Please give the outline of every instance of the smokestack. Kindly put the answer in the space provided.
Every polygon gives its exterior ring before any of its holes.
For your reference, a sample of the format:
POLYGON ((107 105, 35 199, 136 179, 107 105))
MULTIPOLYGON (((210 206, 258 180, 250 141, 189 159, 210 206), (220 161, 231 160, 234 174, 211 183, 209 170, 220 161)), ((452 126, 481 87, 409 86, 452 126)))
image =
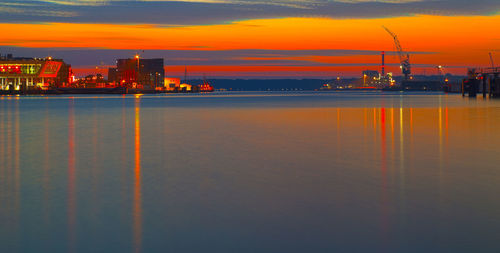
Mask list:
POLYGON ((381 71, 381 75, 384 76, 385 76, 385 51, 382 51, 381 54, 382 62, 381 71))

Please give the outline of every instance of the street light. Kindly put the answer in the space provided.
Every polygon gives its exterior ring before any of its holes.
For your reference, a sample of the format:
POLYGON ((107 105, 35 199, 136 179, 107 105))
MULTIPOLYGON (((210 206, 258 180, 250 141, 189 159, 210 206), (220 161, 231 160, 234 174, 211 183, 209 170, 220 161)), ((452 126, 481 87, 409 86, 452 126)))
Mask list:
POLYGON ((137 59, 137 64, 136 79, 136 85, 140 84, 139 83, 139 71, 140 67, 139 63, 140 57, 137 53, 135 56, 135 59, 137 59))

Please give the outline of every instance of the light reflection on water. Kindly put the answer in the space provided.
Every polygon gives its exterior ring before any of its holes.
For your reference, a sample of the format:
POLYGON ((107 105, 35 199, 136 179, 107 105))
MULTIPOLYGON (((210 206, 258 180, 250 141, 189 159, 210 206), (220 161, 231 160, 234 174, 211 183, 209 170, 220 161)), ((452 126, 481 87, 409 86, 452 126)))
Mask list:
POLYGON ((351 93, 249 93, 235 95, 153 96, 0 97, 0 252, 283 252, 495 252, 500 250, 498 243, 500 223, 499 180, 500 101, 478 99, 474 101, 454 95, 394 95, 351 93))

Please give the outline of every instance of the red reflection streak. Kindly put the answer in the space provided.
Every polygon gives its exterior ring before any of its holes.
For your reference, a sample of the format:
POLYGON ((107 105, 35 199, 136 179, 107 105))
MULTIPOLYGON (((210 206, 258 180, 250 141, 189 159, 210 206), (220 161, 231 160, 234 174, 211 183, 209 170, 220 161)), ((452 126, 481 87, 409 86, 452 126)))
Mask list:
POLYGON ((15 131, 14 129, 15 135, 15 166, 16 186, 16 190, 20 189, 19 188, 19 181, 20 173, 19 169, 20 155, 20 136, 19 115, 19 97, 16 97, 16 102, 15 123, 15 131))
POLYGON ((381 191, 381 224, 382 234, 385 241, 387 241, 387 235, 389 224, 388 225, 389 219, 388 213, 389 213, 388 207, 387 190, 387 168, 386 137, 385 114, 385 108, 381 108, 381 123, 380 121, 381 127, 381 176, 382 180, 381 191))
MULTIPOLYGON (((6 149, 5 158, 0 161, 4 163, 0 168, 2 172, 0 180, 0 190, 5 189, 7 192, 11 190, 12 184, 12 134, 12 125, 11 112, 12 110, 11 105, 11 101, 7 101, 6 112, 6 123, 5 128, 2 123, 2 128, 4 128, 6 132, 0 132, 4 138, 2 136, 2 139, 6 139, 6 149)), ((11 209, 6 212, 11 212, 15 214, 19 214, 19 211, 15 209, 15 198, 5 197, 5 203, 1 203, 2 207, 9 209, 11 209)), ((11 219, 1 219, 6 222, 0 225, 2 226, 8 227, 14 231, 16 223, 16 218, 12 217, 11 219)), ((3 140, 0 144, 3 148, 4 143, 3 140)), ((4 197, 3 194, 0 194, 1 197, 4 197)), ((4 193, 1 190, 0 193, 4 193)), ((9 99, 8 97, 5 99, 9 99)))
POLYGON ((75 252, 76 234, 75 229, 76 215, 75 186, 75 146, 74 142, 75 136, 74 103, 74 99, 70 97, 68 111, 69 115, 68 116, 68 211, 68 236, 69 252, 75 252))
MULTIPOLYGON (((391 154, 394 155, 395 143, 394 144, 395 138, 395 130, 394 113, 394 108, 391 108, 391 154)), ((394 162, 394 159, 391 160, 394 162)))
POLYGON ((7 143, 7 151, 6 155, 7 161, 6 168, 8 168, 8 173, 10 178, 10 176, 12 165, 12 158, 11 160, 12 154, 12 121, 11 116, 12 118, 11 107, 11 103, 7 104, 9 105, 7 109, 7 132, 6 130, 7 137, 6 135, 7 143))
POLYGON ((134 243, 134 252, 141 252, 142 236, 142 218, 141 195, 141 154, 140 147, 141 149, 140 132, 140 98, 136 98, 135 111, 135 170, 134 198, 133 211, 133 221, 134 243))
MULTIPOLYGON (((4 123, 4 110, 5 112, 3 100, 2 101, 0 110, 1 114, 0 121, 0 185, 2 185, 2 179, 5 178, 4 172, 5 164, 5 156, 4 158, 5 149, 4 144, 5 146, 5 141, 4 134, 5 136, 4 123)), ((4 98, 0 96, 0 100, 1 100, 5 99, 4 98)))
POLYGON ((381 146, 382 156, 382 169, 385 174, 386 171, 386 166, 385 162, 386 156, 386 135, 385 116, 385 108, 381 108, 381 142, 382 148, 381 146))
POLYGON ((48 108, 46 108, 44 126, 44 156, 43 177, 43 182, 44 202, 43 200, 44 205, 43 214, 45 222, 48 224, 49 219, 48 204, 48 197, 49 199, 48 192, 49 180, 48 176, 49 164, 49 148, 50 150, 49 141, 49 113, 48 108))

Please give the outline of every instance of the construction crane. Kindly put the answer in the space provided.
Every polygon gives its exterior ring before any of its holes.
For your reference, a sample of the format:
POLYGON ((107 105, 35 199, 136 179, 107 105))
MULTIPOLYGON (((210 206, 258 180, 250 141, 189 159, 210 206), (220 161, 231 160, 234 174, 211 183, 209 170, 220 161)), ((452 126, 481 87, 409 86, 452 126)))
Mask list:
POLYGON ((393 37, 396 48, 399 58, 401 65, 402 72, 405 76, 405 80, 408 80, 410 75, 411 75, 411 66, 409 58, 409 54, 404 52, 398 38, 396 34, 389 30, 387 27, 383 26, 384 29, 393 37))

